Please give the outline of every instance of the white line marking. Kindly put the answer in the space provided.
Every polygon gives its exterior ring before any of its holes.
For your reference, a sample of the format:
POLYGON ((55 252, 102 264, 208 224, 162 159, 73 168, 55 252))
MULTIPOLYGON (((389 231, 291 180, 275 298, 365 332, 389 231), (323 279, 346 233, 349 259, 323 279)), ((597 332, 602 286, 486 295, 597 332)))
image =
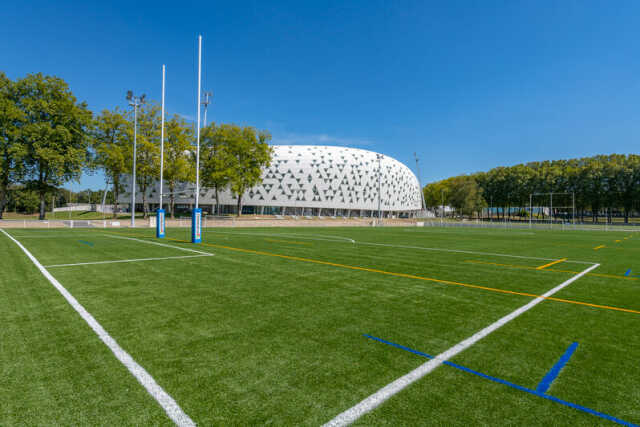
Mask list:
POLYGON ((0 231, 16 243, 41 272, 94 331, 103 342, 113 352, 116 357, 131 373, 147 391, 160 405, 165 411, 169 418, 178 426, 195 426, 195 424, 185 412, 180 407, 171 396, 162 389, 145 369, 134 360, 106 331, 97 321, 46 269, 23 245, 3 229, 0 228, 0 231))
MULTIPOLYGON (((494 253, 475 251, 437 248, 403 245, 368 242, 358 241, 349 238, 337 236, 327 236, 330 237, 336 237, 336 239, 325 239, 290 233, 276 233, 272 234, 262 233, 230 232, 218 231, 208 230, 209 233, 215 233, 235 235, 264 236, 274 237, 281 236, 295 237, 303 239, 336 242, 340 243, 346 241, 359 245, 381 246, 410 249, 455 253, 460 253, 480 255, 526 259, 544 261, 554 261, 558 259, 526 256, 508 254, 494 253), (336 240, 339 237, 345 240, 336 240)), ((594 262, 568 260, 565 262, 592 265, 594 262)))
POLYGON ((532 308, 550 296, 554 294, 599 266, 599 264, 595 264, 521 307, 447 350, 403 376, 390 383, 351 408, 343 412, 328 422, 323 426, 328 427, 349 425, 365 414, 373 410, 390 398, 408 386, 430 373, 444 362, 466 349, 504 325, 532 308))
MULTIPOLYGON (((438 248, 423 247, 417 246, 400 245, 380 243, 366 242, 357 241, 357 244, 362 245, 382 246, 400 248, 434 251, 457 253, 471 254, 493 256, 535 260, 546 261, 554 261, 558 259, 525 256, 506 254, 484 252, 476 251, 462 250, 438 248)), ((568 260, 564 262, 594 265, 596 263, 583 261, 568 260)))
POLYGON ((207 256, 214 255, 213 253, 201 251, 193 249, 176 246, 161 243, 153 241, 145 240, 129 237, 121 236, 117 236, 109 234, 104 234, 104 236, 119 239, 123 239, 135 241, 154 245, 171 248, 181 250, 183 251, 196 253, 207 256))
POLYGON ((326 237, 332 237, 332 239, 323 238, 301 234, 289 233, 258 233, 236 232, 229 232, 208 230, 208 233, 214 233, 236 235, 260 236, 271 237, 291 237, 309 240, 313 240, 335 242, 342 242, 346 241, 351 243, 355 243, 357 242, 353 239, 340 236, 324 235, 326 237))
POLYGON ((138 259, 114 260, 105 261, 87 262, 68 264, 46 265, 45 268, 62 267, 76 266, 93 265, 101 264, 124 263, 133 262, 150 261, 161 260, 178 259, 193 258, 213 256, 213 254, 206 255, 202 254, 196 255, 176 256, 168 257, 148 258, 138 259))
POLYGON ((55 233, 59 235, 55 235, 53 234, 51 235, 13 235, 13 237, 18 238, 38 238, 59 239, 68 238, 72 239, 78 237, 94 237, 98 234, 94 233, 90 234, 80 234, 74 235, 76 234, 68 235, 60 235, 61 233, 55 233))

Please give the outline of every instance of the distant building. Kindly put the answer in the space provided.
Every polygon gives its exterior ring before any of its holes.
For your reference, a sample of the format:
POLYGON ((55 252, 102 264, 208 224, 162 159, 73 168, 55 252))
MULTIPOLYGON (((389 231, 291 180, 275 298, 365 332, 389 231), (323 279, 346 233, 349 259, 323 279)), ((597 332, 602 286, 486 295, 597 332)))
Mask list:
MULTIPOLYGON (((263 183, 247 190, 243 196, 243 214, 305 215, 314 216, 377 216, 378 200, 384 216, 413 216, 421 210, 421 199, 420 188, 417 178, 407 166, 388 156, 380 158, 380 179, 381 195, 379 199, 378 169, 378 153, 366 150, 343 147, 325 146, 279 145, 273 147, 274 151, 271 166, 263 170, 263 183)), ((189 208, 194 202, 193 193, 195 188, 193 184, 180 185, 176 195, 176 204, 183 208, 189 208)), ((228 190, 220 192, 221 214, 235 213, 238 198, 228 190)), ((199 203, 204 210, 211 214, 215 208, 215 193, 212 189, 202 188, 199 203)), ((157 208, 159 187, 157 184, 146 196, 151 209, 157 208)), ((130 202, 129 189, 118 199, 122 205, 130 202)), ((142 195, 137 192, 136 203, 142 205, 142 195)), ((163 199, 168 204, 168 196, 163 199)))

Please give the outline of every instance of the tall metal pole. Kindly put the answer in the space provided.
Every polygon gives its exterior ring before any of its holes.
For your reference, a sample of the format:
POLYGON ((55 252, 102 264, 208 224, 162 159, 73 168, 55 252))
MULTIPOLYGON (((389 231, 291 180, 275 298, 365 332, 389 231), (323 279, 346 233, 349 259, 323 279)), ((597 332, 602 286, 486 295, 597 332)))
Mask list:
POLYGON ((572 222, 574 226, 576 222, 576 218, 575 199, 575 191, 572 191, 572 216, 573 214, 572 222))
POLYGON ((421 183, 420 173, 419 164, 419 160, 416 153, 414 151, 414 156, 416 163, 416 167, 418 182, 420 190, 422 206, 423 211, 426 211, 426 202, 424 198, 424 195, 421 183))
POLYGON ((135 206, 136 184, 136 168, 137 146, 137 105, 138 107, 137 101, 134 101, 134 137, 133 160, 132 183, 131 223, 131 228, 135 227, 135 206))
POLYGON ((197 112, 197 142, 196 165, 196 180, 195 203, 195 208, 197 209, 199 205, 199 168, 200 146, 200 125, 201 107, 200 109, 201 101, 201 53, 202 37, 203 36, 199 35, 198 40, 198 89, 197 112))
POLYGON ((529 228, 532 228, 532 213, 533 215, 532 206, 532 194, 530 194, 530 202, 529 219, 529 228))
POLYGON ((378 193, 378 218, 380 221, 381 217, 381 163, 382 155, 380 154, 376 154, 378 162, 378 187, 379 192, 378 193))
POLYGON ((553 210, 553 192, 551 192, 550 195, 550 212, 551 224, 553 228, 554 217, 553 210))
POLYGON ((162 77, 161 114, 161 135, 160 164, 160 180, 159 209, 163 209, 163 165, 164 143, 164 135, 165 103, 165 66, 163 63, 162 68, 162 77))
POLYGON ((444 194, 442 189, 441 191, 441 224, 442 226, 444 215, 444 194))

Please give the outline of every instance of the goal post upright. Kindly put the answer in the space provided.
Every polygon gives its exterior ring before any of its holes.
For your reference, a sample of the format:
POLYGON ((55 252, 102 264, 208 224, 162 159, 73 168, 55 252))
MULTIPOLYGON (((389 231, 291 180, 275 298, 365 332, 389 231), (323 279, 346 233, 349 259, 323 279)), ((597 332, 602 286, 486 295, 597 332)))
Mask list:
POLYGON ((201 225, 202 211, 199 207, 199 195, 200 191, 199 184, 199 171, 200 149, 200 132, 201 98, 201 58, 202 36, 198 35, 198 59, 197 108, 197 120, 196 133, 197 137, 196 142, 196 173, 195 198, 195 206, 192 212, 192 219, 191 242, 194 243, 201 243, 201 225))
MULTIPOLYGON (((546 208, 549 207, 549 220, 550 228, 553 228, 557 215, 554 214, 554 196, 556 197, 555 208, 561 210, 560 214, 562 219, 562 223, 569 222, 575 226, 576 220, 575 191, 569 192, 539 192, 530 193, 530 228, 532 223, 533 209, 533 200, 534 196, 541 196, 545 199, 548 197, 549 204, 543 203, 544 207, 542 211, 543 219, 544 217, 546 208), (568 196, 571 196, 571 200, 569 205, 568 196), (562 196, 564 196, 564 203, 561 201, 563 200, 562 196), (569 216, 571 216, 571 220, 569 220, 569 216)), ((538 213, 542 207, 537 206, 538 213)))

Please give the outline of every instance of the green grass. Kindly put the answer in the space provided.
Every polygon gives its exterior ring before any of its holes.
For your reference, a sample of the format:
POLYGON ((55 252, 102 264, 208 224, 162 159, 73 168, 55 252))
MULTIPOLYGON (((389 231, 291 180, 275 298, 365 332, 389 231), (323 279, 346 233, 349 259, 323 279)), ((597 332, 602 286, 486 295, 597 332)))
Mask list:
MULTIPOLYGON (((613 232, 422 228, 207 228, 200 250, 216 254, 212 257, 48 268, 51 272, 131 355, 144 367, 198 425, 260 424, 317 425, 327 421, 427 360, 419 356, 363 337, 367 333, 435 356, 530 301, 532 297, 495 291, 501 290, 540 295, 571 277, 596 262, 602 265, 553 296, 572 302, 545 301, 452 359, 463 366, 533 389, 574 340, 580 346, 547 393, 630 422, 640 424, 640 335, 640 279, 624 276, 628 268, 640 275, 640 236, 613 232), (497 254, 569 260, 542 270, 535 269, 549 261, 504 257, 497 254), (494 288, 487 290, 441 282, 445 281, 494 288), (437 248, 479 252, 467 253, 417 249, 437 248), (628 312, 590 306, 581 303, 635 310, 628 312)), ((119 362, 13 242, 0 233, 0 293, 0 362, 3 371, 0 377, 0 424, 171 424, 164 412, 119 362)), ((604 424, 608 421, 443 365, 359 420, 358 425, 469 424, 604 424)), ((44 265, 190 255, 177 249, 120 239, 98 229, 30 230, 8 229, 44 265)), ((164 244, 190 248, 188 229, 169 229, 164 244)), ((152 229, 108 231, 155 242, 152 229)))

